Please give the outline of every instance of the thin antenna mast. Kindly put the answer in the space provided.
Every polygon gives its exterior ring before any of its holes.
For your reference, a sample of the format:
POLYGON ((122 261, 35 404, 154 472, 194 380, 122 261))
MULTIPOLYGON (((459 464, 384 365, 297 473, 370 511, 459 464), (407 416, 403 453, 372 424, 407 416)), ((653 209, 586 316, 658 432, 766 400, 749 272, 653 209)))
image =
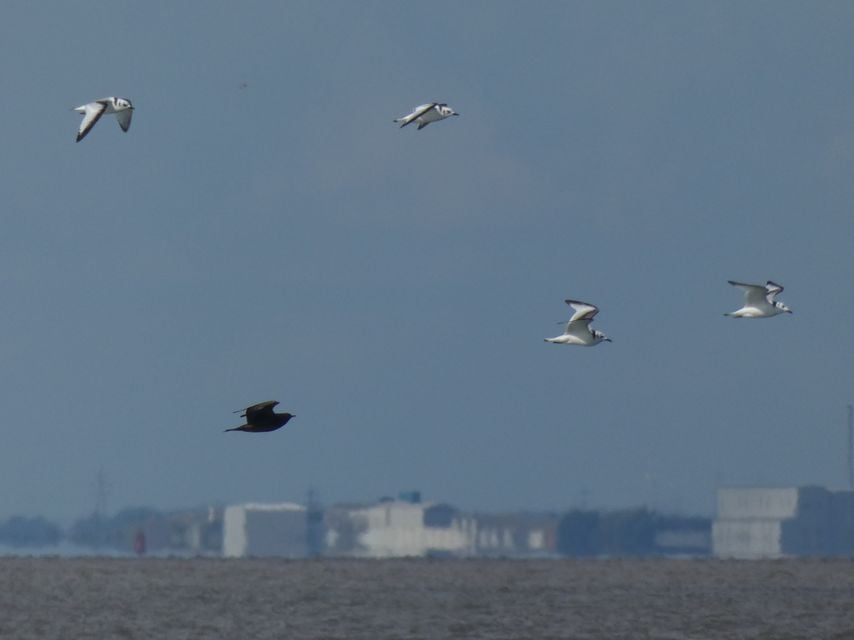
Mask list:
POLYGON ((848 413, 848 481, 849 489, 854 489, 854 408, 851 404, 847 405, 848 413))
POLYGON ((99 468, 93 483, 93 491, 95 499, 95 508, 94 513, 98 518, 102 518, 106 517, 109 495, 111 488, 111 484, 106 473, 103 468, 99 468))

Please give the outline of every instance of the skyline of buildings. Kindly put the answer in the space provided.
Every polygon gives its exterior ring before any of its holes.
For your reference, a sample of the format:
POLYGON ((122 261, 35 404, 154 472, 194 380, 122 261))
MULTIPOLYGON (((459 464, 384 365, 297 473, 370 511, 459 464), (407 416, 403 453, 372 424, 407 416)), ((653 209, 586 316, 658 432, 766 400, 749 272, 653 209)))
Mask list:
POLYGON ((418 557, 486 557, 633 556, 643 555, 736 558, 776 558, 805 555, 854 556, 854 491, 807 486, 801 487, 727 487, 717 490, 716 518, 663 513, 643 507, 620 510, 572 509, 561 512, 523 511, 500 513, 465 511, 443 501, 423 500, 419 491, 406 491, 365 503, 340 503, 323 507, 311 491, 303 504, 291 502, 267 503, 256 502, 165 512, 145 508, 124 510, 110 517, 96 512, 64 531, 43 518, 12 518, 0 524, 0 553, 14 553, 17 547, 27 553, 89 553, 240 557, 341 557, 364 558, 418 557))

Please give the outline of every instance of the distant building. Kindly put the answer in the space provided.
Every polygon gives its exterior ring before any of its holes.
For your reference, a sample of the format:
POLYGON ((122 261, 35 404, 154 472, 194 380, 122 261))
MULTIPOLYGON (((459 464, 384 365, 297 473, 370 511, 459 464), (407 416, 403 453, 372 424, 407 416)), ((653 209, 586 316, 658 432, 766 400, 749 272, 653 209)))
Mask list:
POLYGON ((481 556, 522 557, 541 556, 548 556, 556 554, 556 531, 559 518, 554 513, 521 513, 495 514, 479 514, 475 515, 476 527, 474 545, 474 552, 481 556))
POLYGON ((564 555, 578 557, 594 557, 599 556, 614 557, 663 556, 696 557, 708 555, 711 549, 711 519, 698 516, 686 516, 678 514, 663 514, 643 507, 608 511, 576 509, 566 512, 560 519, 557 530, 557 551, 564 555))
POLYGON ((403 494, 403 499, 384 499, 372 505, 336 506, 327 513, 327 554, 359 557, 405 557, 435 555, 472 555, 474 522, 471 516, 463 515, 450 505, 420 501, 420 495, 416 493, 410 495, 403 494))
POLYGON ((398 499, 384 498, 376 503, 368 505, 338 505, 326 511, 326 555, 373 557, 451 556, 464 557, 489 555, 514 557, 551 555, 554 551, 557 517, 553 515, 520 513, 498 515, 465 513, 446 503, 422 502, 418 491, 399 494, 398 499))
POLYGON ((264 556, 303 557, 311 554, 308 535, 309 523, 306 507, 293 503, 279 503, 271 504, 248 503, 225 507, 223 519, 223 556, 229 557, 264 556))
POLYGON ((775 558, 806 555, 854 555, 854 491, 847 490, 833 491, 820 487, 809 486, 781 488, 719 488, 717 495, 717 516, 712 529, 713 554, 719 557, 742 558, 775 558))
POLYGON ((363 558, 500 556, 505 557, 542 557, 556 554, 557 515, 540 513, 474 514, 461 511, 448 503, 423 501, 419 491, 400 492, 396 498, 385 497, 372 504, 338 504, 323 509, 312 492, 307 495, 306 506, 293 503, 269 504, 252 503, 228 506, 222 512, 222 554, 226 557, 264 556, 307 557, 320 555, 363 558))

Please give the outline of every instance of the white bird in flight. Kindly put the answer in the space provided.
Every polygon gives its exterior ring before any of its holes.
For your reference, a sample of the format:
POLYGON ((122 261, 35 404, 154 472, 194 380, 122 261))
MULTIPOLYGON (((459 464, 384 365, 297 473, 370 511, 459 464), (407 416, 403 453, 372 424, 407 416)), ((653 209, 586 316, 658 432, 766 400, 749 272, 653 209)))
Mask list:
POLYGON ((744 289, 744 304, 742 308, 723 315, 739 318, 762 318, 769 317, 784 313, 793 313, 783 302, 773 300, 777 294, 783 291, 783 287, 769 280, 765 285, 747 284, 729 280, 729 284, 744 289))
POLYGON ((77 143, 83 139, 97 122, 105 114, 115 114, 119 125, 125 133, 129 129, 134 108, 130 100, 125 98, 109 97, 76 107, 74 111, 84 114, 76 139, 77 143))
POLYGON ((567 323, 563 334, 553 338, 546 338, 544 341, 559 344, 586 346, 593 346, 604 341, 612 341, 603 333, 589 326, 599 310, 595 305, 575 300, 568 299, 564 301, 573 308, 575 312, 567 323))
POLYGON ((418 130, 422 129, 432 122, 440 121, 451 116, 459 116, 456 112, 445 103, 432 103, 421 105, 415 108, 412 113, 394 120, 394 122, 399 123, 401 128, 404 127, 414 121, 418 122, 418 130))

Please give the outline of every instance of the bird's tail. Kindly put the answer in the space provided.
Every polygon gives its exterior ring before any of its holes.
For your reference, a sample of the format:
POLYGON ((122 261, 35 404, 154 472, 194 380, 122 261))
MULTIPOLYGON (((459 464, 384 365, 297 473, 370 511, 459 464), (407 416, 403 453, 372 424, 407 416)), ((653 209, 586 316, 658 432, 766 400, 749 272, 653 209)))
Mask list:
POLYGON ((224 432, 235 431, 241 430, 243 428, 241 427, 237 427, 233 428, 229 428, 224 430, 224 432))
POLYGON ((404 117, 394 119, 394 122, 400 124, 401 129, 413 121, 408 116, 404 116, 404 117))

